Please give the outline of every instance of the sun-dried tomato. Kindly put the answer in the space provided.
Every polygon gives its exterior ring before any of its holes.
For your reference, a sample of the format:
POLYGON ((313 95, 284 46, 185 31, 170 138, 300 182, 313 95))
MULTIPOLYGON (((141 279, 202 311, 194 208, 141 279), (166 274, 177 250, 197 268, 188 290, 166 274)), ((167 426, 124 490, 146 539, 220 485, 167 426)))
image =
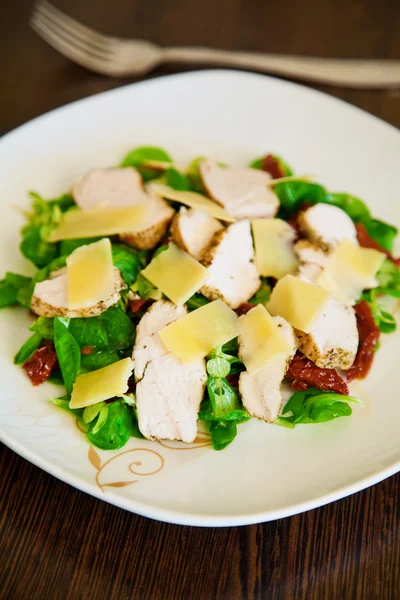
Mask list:
POLYGON ((395 258, 391 252, 384 249, 380 245, 375 239, 370 236, 365 226, 360 223, 355 224, 357 234, 357 238, 358 242, 362 247, 375 249, 381 252, 386 254, 387 258, 393 262, 400 269, 400 258, 395 258))
POLYGON ((139 312, 145 305, 147 301, 148 300, 139 299, 134 300, 130 301, 130 308, 133 314, 134 313, 139 312))
POLYGON ((241 316, 247 314, 250 310, 256 306, 257 305, 247 302, 240 304, 235 310, 236 314, 239 316, 241 316))
POLYGON ((356 314, 359 337, 359 344, 357 354, 353 366, 347 372, 347 379, 349 382, 355 379, 364 379, 368 373, 372 365, 376 349, 376 345, 380 336, 380 331, 374 320, 370 307, 367 302, 363 300, 353 307, 356 314))
POLYGON ((233 388, 238 389, 240 373, 237 373, 229 375, 226 378, 228 382, 233 388))
POLYGON ((287 222, 291 225, 296 232, 298 236, 298 238, 304 237, 300 229, 298 220, 302 212, 303 212, 312 206, 312 204, 311 203, 306 201, 300 207, 288 220, 287 222))
POLYGON ((286 377, 293 380, 291 385, 296 389, 304 390, 311 387, 327 391, 333 391, 340 394, 348 395, 349 392, 347 384, 335 369, 325 369, 317 367, 311 360, 307 358, 301 353, 297 352, 291 362, 287 371, 286 377))
POLYGON ((37 386, 41 384, 49 378, 53 370, 57 364, 57 358, 54 346, 52 343, 48 343, 38 349, 29 360, 24 363, 23 367, 27 374, 31 380, 33 385, 37 386))
POLYGON ((262 160, 261 165, 262 170, 268 172, 272 177, 274 179, 285 177, 285 173, 279 161, 271 154, 267 154, 262 160))

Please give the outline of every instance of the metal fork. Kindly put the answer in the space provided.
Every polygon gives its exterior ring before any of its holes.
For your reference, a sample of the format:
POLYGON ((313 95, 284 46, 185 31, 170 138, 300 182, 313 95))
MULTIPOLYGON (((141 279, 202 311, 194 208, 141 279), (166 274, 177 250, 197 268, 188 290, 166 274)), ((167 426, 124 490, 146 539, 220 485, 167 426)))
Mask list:
POLYGON ((333 59, 291 56, 217 50, 199 47, 175 47, 163 48, 145 40, 130 40, 104 35, 86 26, 60 11, 45 0, 41 0, 35 5, 30 23, 33 29, 48 43, 66 57, 86 68, 101 74, 122 77, 145 74, 164 62, 178 62, 230 66, 261 71, 297 79, 356 88, 379 88, 400 86, 400 60, 333 59))

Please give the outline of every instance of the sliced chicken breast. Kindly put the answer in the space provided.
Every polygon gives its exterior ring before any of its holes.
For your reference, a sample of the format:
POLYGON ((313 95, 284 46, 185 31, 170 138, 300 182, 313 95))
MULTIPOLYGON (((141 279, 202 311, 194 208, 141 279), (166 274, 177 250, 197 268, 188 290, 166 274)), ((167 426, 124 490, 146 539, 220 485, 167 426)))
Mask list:
POLYGON ((320 368, 340 368, 346 370, 352 366, 357 352, 359 338, 355 312, 353 308, 332 298, 328 303, 325 309, 313 324, 309 334, 296 330, 300 350, 320 368))
POLYGON ((161 342, 158 333, 162 328, 188 313, 184 306, 178 306, 166 301, 155 302, 139 322, 133 356, 135 363, 136 395, 139 429, 147 439, 180 440, 187 443, 193 442, 197 434, 197 421, 199 408, 203 397, 207 377, 205 361, 201 359, 186 365, 170 353, 161 342))
POLYGON ((203 251, 210 243, 214 235, 219 231, 223 230, 222 224, 216 219, 212 217, 205 212, 192 208, 181 207, 180 211, 174 217, 171 226, 171 232, 174 242, 181 248, 187 252, 197 260, 199 259, 203 251))
POLYGON ((154 248, 161 240, 165 235, 175 212, 169 204, 164 200, 154 195, 146 194, 147 202, 151 203, 151 212, 147 227, 141 231, 133 233, 128 233, 120 235, 120 240, 135 248, 142 250, 146 250, 154 248))
POLYGON ((328 254, 307 240, 303 239, 297 242, 294 247, 295 252, 299 260, 298 275, 300 278, 308 281, 315 282, 325 266, 328 254))
POLYGON ((329 252, 337 246, 341 240, 348 239, 357 244, 357 234, 355 226, 353 222, 346 212, 336 206, 319 203, 302 212, 299 216, 298 223, 301 230, 308 239, 308 240, 324 250, 329 252))
POLYGON ((136 169, 127 167, 128 168, 116 168, 95 170, 91 171, 75 182, 72 188, 72 194, 78 206, 83 210, 91 210, 97 208, 119 208, 142 203, 146 201, 146 195, 143 188, 141 175, 136 169))
POLYGON ((208 268, 209 275, 204 285, 200 290, 202 294, 211 300, 221 299, 234 309, 251 298, 260 287, 261 283, 257 270, 254 264, 254 251, 250 225, 248 220, 235 223, 215 234, 210 244, 204 251, 201 257, 202 264, 208 268))
POLYGON ((199 163, 199 170, 204 186, 211 197, 225 208, 227 212, 238 219, 255 218, 271 218, 277 213, 279 206, 278 197, 268 185, 271 178, 270 174, 264 171, 244 167, 225 168, 219 167, 215 161, 206 160, 199 163))
POLYGON ((114 267, 114 289, 111 295, 94 305, 80 309, 68 310, 68 276, 65 270, 56 276, 41 282, 36 283, 31 301, 31 310, 37 315, 50 318, 57 316, 62 316, 72 318, 85 318, 97 316, 119 301, 120 297, 120 291, 126 287, 124 283, 119 270, 114 267))
POLYGON ((143 188, 141 176, 134 168, 128 167, 91 171, 74 184, 72 191, 73 196, 78 206, 83 210, 92 210, 96 208, 120 208, 140 204, 151 204, 150 218, 144 230, 133 233, 127 233, 120 236, 121 240, 135 248, 144 250, 154 248, 163 237, 174 214, 174 210, 167 202, 155 195, 149 193, 143 188))
MULTIPOLYGON (((276 420, 281 410, 282 400, 281 385, 289 364, 293 357, 297 349, 297 340, 293 329, 289 323, 281 317, 274 317, 274 321, 282 330, 282 332, 291 347, 290 352, 285 356, 270 359, 264 367, 255 373, 241 372, 239 380, 239 389, 244 407, 254 417, 271 423, 276 420)), ((245 345, 246 341, 243 336, 239 336, 239 356, 241 356, 241 351, 245 345)))

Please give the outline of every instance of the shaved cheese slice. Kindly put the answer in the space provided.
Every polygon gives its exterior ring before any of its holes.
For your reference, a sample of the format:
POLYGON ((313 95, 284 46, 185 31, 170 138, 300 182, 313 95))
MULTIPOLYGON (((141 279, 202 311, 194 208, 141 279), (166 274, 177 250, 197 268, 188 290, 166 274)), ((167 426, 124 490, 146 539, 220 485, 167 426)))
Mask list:
POLYGON ((267 306, 268 311, 274 316, 278 315, 284 318, 295 328, 306 333, 309 333, 313 323, 321 314, 331 298, 331 296, 328 291, 317 285, 305 281, 291 275, 287 275, 278 281, 272 292, 270 300, 267 306))
POLYGON ((167 249, 158 254, 141 273, 156 287, 177 305, 183 304, 195 293, 196 293, 205 282, 208 276, 208 270, 195 259, 172 243, 170 243, 167 249))
POLYGON ((376 287, 378 283, 375 278, 376 274, 386 257, 385 253, 369 248, 364 248, 354 243, 347 239, 343 239, 333 252, 328 258, 324 269, 316 281, 319 285, 330 291, 335 298, 347 304, 353 304, 358 301, 364 289, 368 289, 376 287))
POLYGON ((206 212, 213 217, 226 222, 235 222, 236 220, 233 216, 229 214, 220 206, 217 203, 203 195, 195 192, 183 191, 179 191, 159 183, 154 183, 149 185, 149 188, 155 193, 165 199, 178 202, 187 206, 201 210, 206 212))
POLYGON ((216 300, 192 312, 178 320, 168 325, 159 332, 159 336, 166 347, 171 353, 185 363, 203 358, 210 353, 212 349, 236 337, 239 332, 239 318, 234 311, 227 306, 222 300, 216 300))
POLYGON ((130 358, 126 358, 103 368, 78 376, 75 382, 73 389, 69 408, 74 409, 86 407, 126 393, 128 386, 128 380, 132 372, 134 364, 130 358))
POLYGON ((287 356, 293 353, 293 347, 287 340, 278 326, 268 312, 262 305, 258 305, 240 318, 239 327, 239 334, 241 342, 241 357, 249 373, 252 374, 263 368, 270 359, 274 358, 287 356))
POLYGON ((111 295, 114 289, 114 270, 112 256, 111 243, 109 239, 103 239, 98 242, 91 244, 82 246, 73 251, 67 259, 68 289, 68 308, 72 310, 95 305, 111 295))
POLYGON ((298 266, 298 259, 294 251, 294 242, 296 235, 294 230, 287 222, 280 219, 254 219, 252 225, 255 248, 255 260, 257 269, 259 274, 266 277, 270 276, 279 279, 287 274, 294 274, 298 266))
POLYGON ((61 240, 85 238, 114 235, 125 233, 134 233, 147 229, 151 216, 150 206, 143 204, 137 205, 114 209, 97 209, 88 211, 78 210, 74 210, 67 212, 64 216, 62 221, 58 227, 52 231, 49 238, 51 242, 56 242, 61 240))

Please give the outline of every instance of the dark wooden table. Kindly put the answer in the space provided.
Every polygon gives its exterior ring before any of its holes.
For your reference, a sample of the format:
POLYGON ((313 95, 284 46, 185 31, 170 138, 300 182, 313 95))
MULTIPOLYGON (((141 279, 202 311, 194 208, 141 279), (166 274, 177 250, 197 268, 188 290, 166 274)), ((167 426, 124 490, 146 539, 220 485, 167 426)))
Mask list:
MULTIPOLYGON (((0 599, 6 599, 168 599, 234 599, 247 598, 327 600, 346 599, 400 599, 400 474, 347 499, 302 515, 262 525, 227 529, 201 529, 157 523, 128 513, 86 495, 51 477, 17 456, 7 448, 0 447, 0 599)), ((218 47, 326 56, 400 58, 400 3, 396 0, 317 0, 269 2, 265 0, 168 0, 118 0, 57 0, 57 5, 90 25, 108 33, 146 38, 162 44, 206 44, 218 47)), ((31 2, 27 0, 2 0, 0 28, 1 59, 0 132, 5 132, 44 112, 82 97, 123 84, 124 80, 104 78, 88 72, 62 58, 31 31, 27 23, 31 2)), ((400 127, 400 91, 361 91, 319 87, 400 127)), ((152 76, 179 71, 178 65, 158 69, 152 76)))

